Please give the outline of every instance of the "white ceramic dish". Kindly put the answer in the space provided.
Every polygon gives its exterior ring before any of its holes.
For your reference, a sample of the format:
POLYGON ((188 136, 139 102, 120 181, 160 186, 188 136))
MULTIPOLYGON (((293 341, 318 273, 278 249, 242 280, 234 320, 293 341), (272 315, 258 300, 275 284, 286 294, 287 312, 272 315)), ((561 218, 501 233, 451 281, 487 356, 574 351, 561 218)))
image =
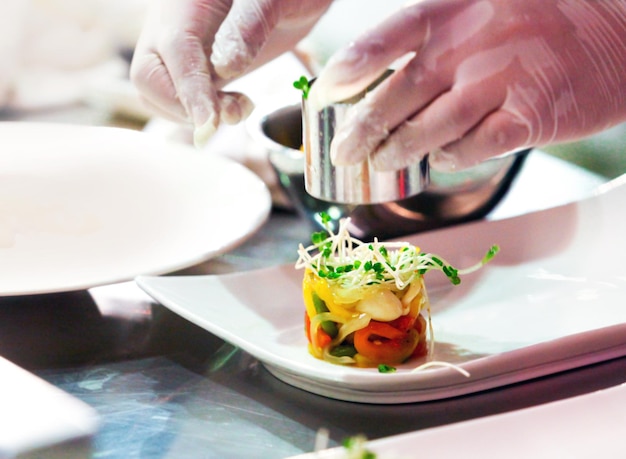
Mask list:
POLYGON ((0 413, 0 458, 83 458, 91 457, 91 439, 99 427, 100 421, 96 411, 81 401, 65 393, 57 388, 0 357, 0 405, 2 409, 0 413))
MULTIPOLYGON (((449 425, 375 440, 367 443, 366 448, 376 454, 377 459, 405 459, 417 457, 431 457, 441 459, 505 458, 510 459, 552 459, 556 458, 583 459, 594 457, 606 459, 613 458, 618 459, 626 456, 626 446, 623 440, 623 431, 626 420, 626 384, 599 391, 530 408, 449 425)), ((346 459, 346 450, 338 447, 317 452, 295 456, 290 459, 346 459)))
POLYGON ((251 172, 237 163, 181 145, 167 143, 143 133, 122 129, 54 124, 22 123, 0 123, 0 296, 67 291, 132 279, 141 274, 160 274, 195 264, 232 248, 254 232, 267 219, 271 203, 266 186, 251 172))
POLYGON ((428 274, 426 280, 431 298, 435 341, 435 359, 457 364, 469 372, 469 378, 450 368, 433 368, 419 372, 410 371, 418 362, 403 366, 394 374, 381 374, 374 370, 336 366, 313 358, 307 352, 302 323, 301 273, 289 266, 222 276, 182 277, 141 277, 136 281, 144 290, 173 311, 255 356, 278 378, 299 388, 332 398, 369 403, 405 403, 452 397, 521 381, 570 369, 626 354, 626 265, 626 245, 623 240, 623 229, 626 223, 623 205, 626 200, 626 186, 617 180, 603 187, 595 197, 556 208, 498 221, 481 221, 407 238, 427 251, 439 254, 458 267, 468 266, 483 256, 485 250, 496 242, 502 251, 487 267, 465 278, 460 286, 453 287, 438 273, 428 274))

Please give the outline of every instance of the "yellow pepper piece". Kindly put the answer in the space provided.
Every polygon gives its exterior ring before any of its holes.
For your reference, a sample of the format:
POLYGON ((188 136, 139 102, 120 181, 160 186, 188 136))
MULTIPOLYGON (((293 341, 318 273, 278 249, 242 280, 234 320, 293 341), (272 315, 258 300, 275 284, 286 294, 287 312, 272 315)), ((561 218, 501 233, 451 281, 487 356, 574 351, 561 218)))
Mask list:
POLYGON ((359 314, 351 308, 352 304, 345 305, 341 305, 336 302, 330 286, 326 279, 320 278, 309 270, 306 270, 303 283, 303 292, 305 304, 310 317, 315 316, 315 308, 313 303, 312 294, 314 290, 321 300, 322 299, 330 312, 344 319, 350 319, 359 314))

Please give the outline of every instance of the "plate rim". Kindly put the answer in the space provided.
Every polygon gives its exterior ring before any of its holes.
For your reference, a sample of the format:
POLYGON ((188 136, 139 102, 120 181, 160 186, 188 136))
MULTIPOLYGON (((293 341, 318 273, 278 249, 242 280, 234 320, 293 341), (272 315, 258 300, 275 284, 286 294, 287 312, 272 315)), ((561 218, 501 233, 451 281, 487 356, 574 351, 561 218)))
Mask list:
MULTIPOLYGON (((468 371, 473 377, 469 379, 449 368, 435 368, 419 373, 402 372, 390 375, 377 373, 374 369, 360 369, 348 367, 339 367, 325 362, 328 373, 318 377, 306 371, 307 365, 298 363, 260 347, 242 337, 214 326, 208 326, 154 287, 165 279, 167 283, 175 283, 182 279, 199 283, 221 275, 191 276, 139 276, 136 280, 138 286, 159 303, 177 314, 256 358, 274 376, 285 383, 302 390, 336 400, 374 404, 399 404, 432 401, 466 395, 558 373, 626 355, 626 343, 621 338, 626 332, 626 322, 553 339, 516 349, 473 359, 458 365, 468 371), (596 342, 596 349, 572 354, 563 353, 555 358, 550 357, 521 368, 509 368, 505 371, 494 374, 484 374, 486 366, 492 366, 500 361, 517 361, 529 354, 540 352, 545 348, 567 348, 570 342, 582 338, 596 342), (361 382, 347 382, 344 378, 358 373, 361 382), (422 377, 436 380, 423 387, 418 387, 422 377), (395 378, 394 384, 380 385, 389 376, 395 378), (449 381, 446 386, 437 385, 439 380, 449 381), (330 377, 334 372, 336 379, 330 377)), ((273 271, 273 267, 254 271, 273 271)), ((306 353, 307 360, 315 359, 306 353)))
MULTIPOLYGON (((157 164, 177 155, 186 156, 200 164, 226 168, 229 173, 237 171, 238 176, 256 190, 255 201, 256 205, 247 223, 246 231, 240 233, 228 240, 221 241, 221 245, 199 247, 195 254, 186 254, 174 260, 155 263, 151 269, 131 270, 123 274, 117 274, 112 270, 105 273, 93 275, 81 274, 77 279, 60 282, 45 282, 31 287, 11 286, 9 282, 1 282, 0 287, 0 297, 22 296, 76 291, 133 280, 140 275, 160 275, 174 272, 206 261, 228 252, 242 244, 256 233, 268 220, 271 209, 271 195, 267 186, 258 175, 237 161, 211 152, 201 152, 188 145, 171 141, 165 141, 151 134, 131 129, 119 127, 40 122, 0 121, 0 134, 4 132, 11 135, 10 139, 16 136, 30 134, 36 131, 40 133, 56 132, 56 137, 76 135, 81 137, 78 141, 79 145, 85 144, 85 138, 91 136, 101 140, 103 136, 111 135, 120 142, 128 137, 131 147, 125 154, 133 155, 133 161, 141 161, 149 158, 157 164), (144 153, 150 147, 159 148, 156 152, 144 153)), ((38 136, 32 136, 33 140, 26 140, 25 145, 30 149, 44 141, 38 136)), ((7 147, 1 157, 8 158, 15 154, 7 147)), ((73 144, 70 138, 68 145, 73 144)))
MULTIPOLYGON (((470 370, 472 366, 480 366, 485 359, 504 359, 539 350, 544 346, 564 343, 582 338, 596 343, 594 350, 561 355, 556 365, 554 359, 546 358, 528 368, 503 375, 509 379, 499 384, 493 377, 480 380, 481 388, 473 391, 469 384, 450 395, 441 394, 425 397, 417 391, 410 391, 409 396, 395 401, 393 392, 399 391, 397 385, 387 392, 380 390, 377 394, 383 396, 378 403, 402 403, 440 399, 461 395, 536 378, 609 359, 626 355, 626 345, 621 338, 626 330, 626 322, 603 326, 578 333, 574 333, 515 349, 494 354, 464 362, 460 366, 470 370), (390 395, 389 399, 385 399, 384 395, 390 395)), ((271 355, 271 350, 258 349, 256 342, 247 346, 244 338, 236 336, 226 340, 240 347, 260 360, 269 371, 284 382, 319 395, 329 396, 323 389, 292 379, 294 372, 308 380, 315 379, 308 373, 299 372, 300 365, 290 361, 285 362, 286 357, 271 355), (285 374, 282 368, 290 370, 285 374)), ((219 327, 198 323, 193 315, 184 311, 185 306, 179 304, 155 290, 155 286, 162 282, 163 278, 142 276, 136 279, 137 284, 159 302, 180 315, 224 339, 219 327)), ((506 219, 508 221, 526 218, 530 215, 561 212, 559 209, 570 207, 577 211, 581 200, 560 206, 506 219)), ((608 190, 621 189, 621 194, 626 193, 626 185, 615 187, 606 187, 595 195, 582 201, 598 201, 609 195, 608 190)), ((250 271, 221 275, 205 275, 203 279, 195 278, 193 282, 203 282, 210 278, 219 280, 227 277, 251 275, 250 271)), ((353 393, 331 398, 368 403, 377 403, 353 393)), ((294 268, 292 264, 252 271, 253 275, 269 270, 294 268)), ((461 225, 494 225, 502 221, 492 221, 485 220, 461 225)), ((434 233, 459 230, 455 227, 434 231, 434 233)), ((374 379, 366 372, 362 372, 362 379, 374 379)), ((323 379, 323 382, 337 383, 332 379, 323 379)), ((168 282, 176 282, 176 278, 170 276, 168 282)), ((606 203, 601 201, 597 207, 602 208, 606 203)), ((402 377, 404 373, 398 373, 391 376, 402 377)), ((351 369, 359 371, 363 369, 351 369)))

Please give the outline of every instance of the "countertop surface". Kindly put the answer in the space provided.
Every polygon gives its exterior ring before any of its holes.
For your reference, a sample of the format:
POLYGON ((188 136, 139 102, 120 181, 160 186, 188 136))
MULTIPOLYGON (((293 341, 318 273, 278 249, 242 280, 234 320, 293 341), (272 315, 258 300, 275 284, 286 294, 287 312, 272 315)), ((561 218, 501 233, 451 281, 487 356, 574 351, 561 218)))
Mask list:
MULTIPOLYGON (((101 425, 92 442, 92 457, 128 458, 229 457, 281 458, 312 450, 319 428, 328 428, 332 445, 359 432, 372 439, 510 411, 617 385, 626 381, 626 357, 514 385, 447 400, 401 405, 374 405, 335 401, 297 389, 277 380, 254 358, 176 315, 151 299, 131 281, 82 291, 0 298, 0 355, 40 377, 97 410, 101 425)), ((532 154, 504 201, 486 218, 499 219, 588 197, 606 179, 537 151, 532 154)), ((218 274, 294 262, 297 244, 308 240, 311 230, 310 224, 294 213, 276 209, 255 236, 234 250, 175 275, 218 274)))

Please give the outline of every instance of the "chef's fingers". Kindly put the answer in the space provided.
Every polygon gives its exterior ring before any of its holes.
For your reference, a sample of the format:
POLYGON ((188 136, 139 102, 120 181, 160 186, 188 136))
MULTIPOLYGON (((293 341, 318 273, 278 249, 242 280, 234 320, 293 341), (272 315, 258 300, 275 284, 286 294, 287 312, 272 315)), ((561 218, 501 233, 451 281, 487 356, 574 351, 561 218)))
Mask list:
POLYGON ((422 65, 421 61, 414 59, 403 68, 396 71, 349 110, 345 118, 337 127, 331 147, 331 158, 335 165, 347 165, 359 163, 365 159, 402 123, 439 96, 449 90, 451 84, 450 75, 443 71, 433 72, 422 65), (415 91, 415 83, 420 82, 420 92, 415 91))
POLYGON ((214 83, 209 58, 214 36, 231 7, 231 0, 161 0, 152 4, 138 42, 131 67, 131 78, 144 97, 154 106, 176 118, 184 118, 189 121, 206 136, 215 131, 220 121, 220 100, 218 89, 214 83))
POLYGON ((506 97, 506 91, 493 83, 500 77, 497 76, 465 85, 455 85, 448 91, 440 95, 416 115, 400 124, 384 141, 372 155, 373 166, 379 170, 397 170, 419 160, 428 153, 442 146, 454 143, 465 136, 493 112, 501 107, 506 97))
POLYGON ((310 96, 310 105, 318 110, 328 105, 348 98, 362 91, 381 75, 390 65, 415 53, 422 55, 422 61, 433 70, 438 67, 443 56, 451 49, 456 48, 485 28, 494 15, 494 9, 489 1, 445 0, 425 0, 411 3, 397 11, 379 24, 360 36, 348 46, 336 52, 329 60, 313 86, 310 96))
POLYGON ((224 80, 231 80, 293 48, 300 40, 306 36, 331 4, 331 0, 286 1, 274 0, 234 0, 232 8, 216 35, 211 60, 217 75, 224 80))

